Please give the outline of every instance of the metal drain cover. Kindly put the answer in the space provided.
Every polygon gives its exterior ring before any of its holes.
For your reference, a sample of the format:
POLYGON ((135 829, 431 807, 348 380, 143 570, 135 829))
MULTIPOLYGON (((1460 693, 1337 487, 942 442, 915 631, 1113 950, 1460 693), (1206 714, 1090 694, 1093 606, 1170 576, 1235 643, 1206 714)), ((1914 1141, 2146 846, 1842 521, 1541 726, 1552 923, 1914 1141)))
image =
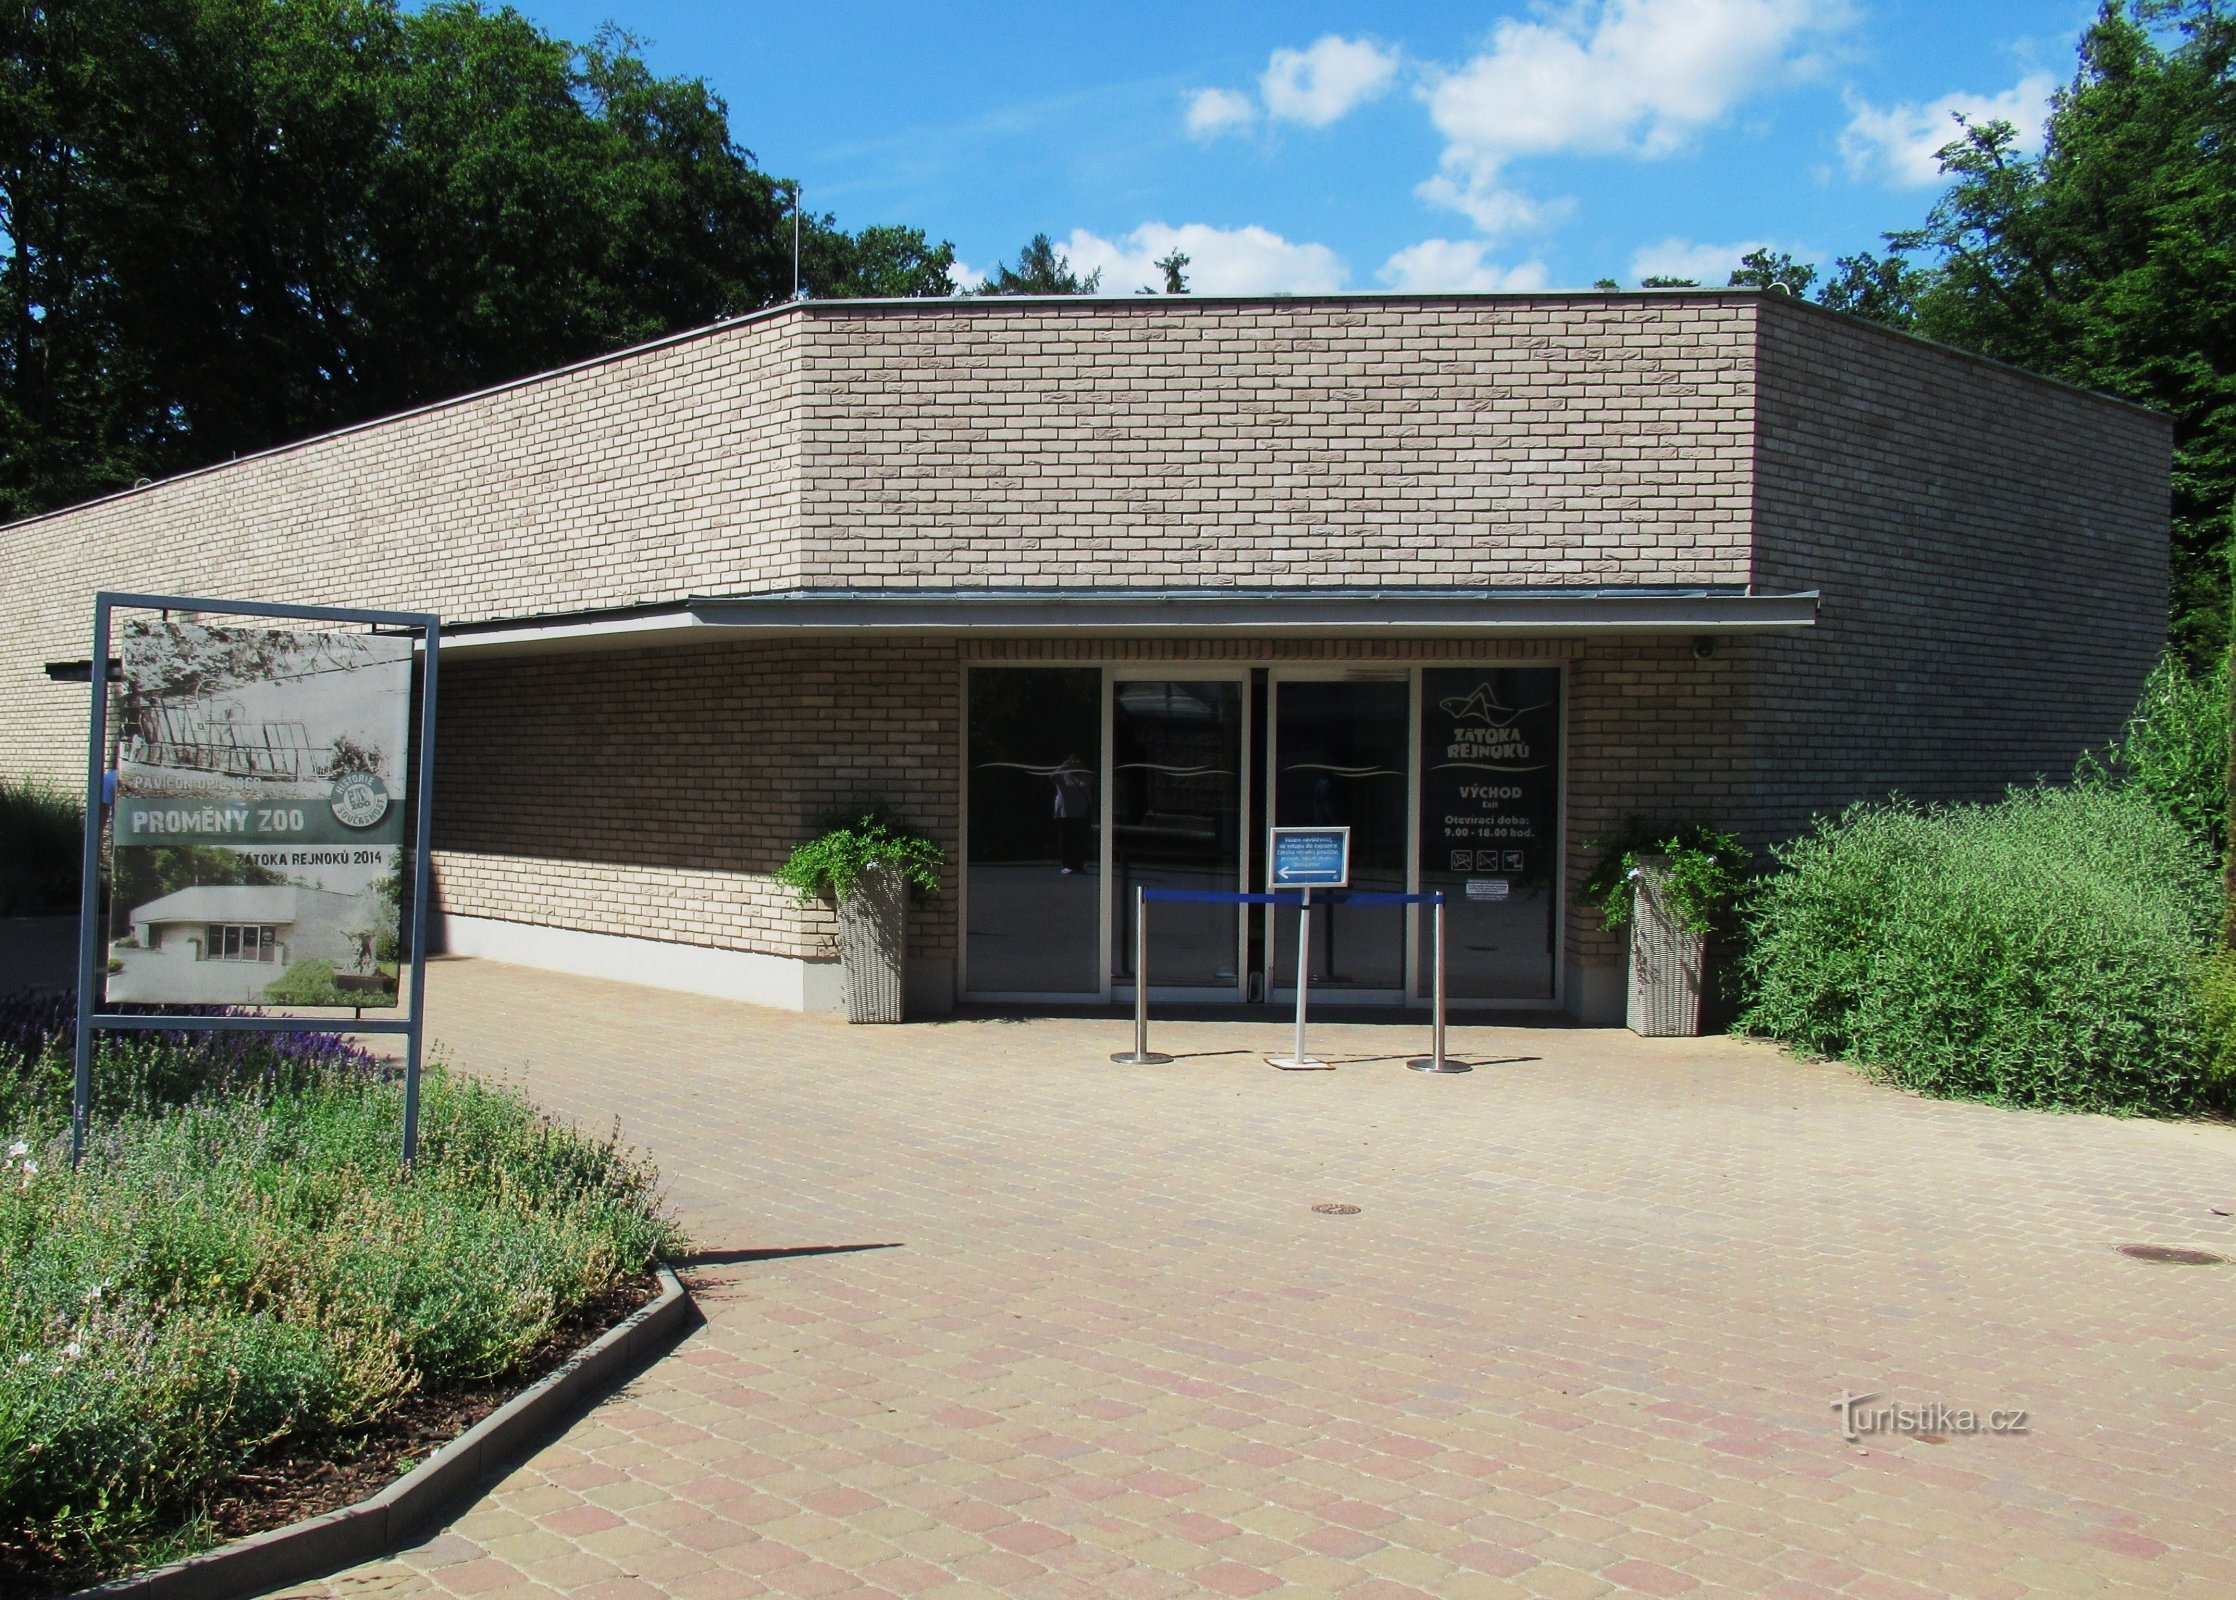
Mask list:
POLYGON ((1360 1215, 1361 1208, 1355 1205, 1342 1203, 1323 1203, 1314 1205, 1311 1209, 1316 1213, 1328 1215, 1360 1215))
POLYGON ((2205 1266, 2225 1263, 2226 1258, 2204 1250, 2148 1244, 2129 1244, 2118 1247, 2121 1254, 2134 1259, 2155 1263, 2205 1266))

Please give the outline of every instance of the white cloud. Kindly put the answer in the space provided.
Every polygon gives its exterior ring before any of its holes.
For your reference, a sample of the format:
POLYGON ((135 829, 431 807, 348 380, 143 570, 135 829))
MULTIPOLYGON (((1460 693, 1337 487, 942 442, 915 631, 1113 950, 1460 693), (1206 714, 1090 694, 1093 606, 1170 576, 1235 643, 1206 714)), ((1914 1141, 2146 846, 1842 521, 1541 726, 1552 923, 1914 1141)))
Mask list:
POLYGON ((1153 221, 1136 228, 1116 242, 1082 229, 1074 230, 1061 249, 1081 276, 1100 268, 1103 292, 1126 293, 1145 286, 1162 288, 1163 274, 1154 263, 1176 248, 1191 259, 1185 270, 1190 290, 1207 293, 1326 292, 1342 288, 1348 272, 1342 259, 1323 244, 1292 242, 1255 224, 1227 230, 1196 222, 1176 227, 1153 221))
POLYGON ((1629 267, 1633 281, 1652 277, 1685 278, 1706 286, 1723 287, 1746 254, 1769 247, 1765 241, 1752 239, 1730 244, 1699 243, 1673 236, 1637 250, 1629 267))
POLYGON ((1275 49, 1259 84, 1268 116, 1318 127, 1330 124, 1359 105, 1388 91, 1398 68, 1398 55, 1363 39, 1351 40, 1330 33, 1303 50, 1275 49))
POLYGON ((1185 116, 1187 132, 1192 138, 1207 139, 1246 127, 1255 121, 1257 113, 1255 103, 1245 94, 1231 89, 1210 88, 1196 91, 1189 96, 1185 116))
POLYGON ((1417 190, 1425 199, 1464 212, 1488 233, 1543 225, 1547 210, 1506 187, 1502 169, 1515 157, 1561 153, 1668 155, 1756 93, 1807 71, 1810 37, 1846 23, 1842 0, 1577 0, 1566 8, 1498 22, 1487 48, 1457 69, 1437 75, 1423 90, 1433 121, 1446 140, 1438 174, 1417 190))
POLYGON ((1901 103, 1882 109, 1865 102, 1854 102, 1852 118, 1841 136, 1841 149, 1852 178, 1876 177, 1891 184, 1916 188, 1944 181, 1935 153, 1962 135, 1954 119, 1960 115, 1975 123, 1997 120, 2009 122, 2018 130, 2022 149, 2039 150, 2044 123, 2057 80, 2049 73, 2034 73, 1998 96, 1955 92, 1928 103, 1901 103))
POLYGON ((979 284, 987 277, 986 273, 957 258, 952 263, 949 270, 949 278, 953 293, 964 294, 974 292, 979 284))
POLYGON ((1485 260, 1486 245, 1480 241, 1453 241, 1434 237, 1393 253, 1376 276, 1397 290, 1409 292, 1523 290, 1542 289, 1546 283, 1546 267, 1536 259, 1508 267, 1485 260))

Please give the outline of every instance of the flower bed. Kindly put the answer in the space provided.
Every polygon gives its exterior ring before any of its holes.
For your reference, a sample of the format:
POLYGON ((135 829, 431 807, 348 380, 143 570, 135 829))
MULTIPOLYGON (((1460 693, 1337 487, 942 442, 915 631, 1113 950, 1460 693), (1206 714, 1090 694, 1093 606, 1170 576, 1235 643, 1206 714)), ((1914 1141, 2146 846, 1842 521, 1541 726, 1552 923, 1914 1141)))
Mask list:
POLYGON ((628 1152, 545 1118, 518 1093, 430 1070, 423 1083, 420 1163, 408 1179, 399 1169, 402 1086, 387 1066, 332 1035, 144 1035, 106 1040, 98 1063, 95 1126, 82 1170, 68 1169, 69 1015, 54 1004, 0 1005, 0 1563, 0 1589, 57 1586, 217 1542, 244 1474, 318 1451, 346 1460, 391 1418, 520 1377, 562 1329, 592 1308, 609 1309, 680 1237, 663 1211, 654 1170, 628 1152))

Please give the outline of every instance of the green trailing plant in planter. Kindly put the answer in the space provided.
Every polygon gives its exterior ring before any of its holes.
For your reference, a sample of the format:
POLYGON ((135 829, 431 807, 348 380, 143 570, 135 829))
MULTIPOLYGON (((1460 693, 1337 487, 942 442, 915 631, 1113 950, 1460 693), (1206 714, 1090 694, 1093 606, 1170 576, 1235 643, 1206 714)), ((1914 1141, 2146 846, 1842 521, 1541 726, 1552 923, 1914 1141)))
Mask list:
POLYGON ((945 852, 931 839, 894 826, 880 813, 872 810, 852 821, 836 823, 817 838, 796 847, 775 876, 806 901, 827 896, 835 905, 844 1008, 850 1022, 900 1022, 905 1013, 907 947, 906 912, 910 892, 936 893, 945 852))
POLYGON ((895 870, 907 887, 921 894, 936 894, 945 855, 939 844, 924 836, 892 825, 883 814, 872 810, 851 821, 834 822, 821 836, 796 846, 775 875, 777 881, 793 889, 803 902, 825 897, 842 904, 866 867, 879 863, 895 870))
POLYGON ((1608 847, 1584 889, 1608 927, 1630 929, 1625 1020, 1632 1030, 1646 1036, 1696 1036, 1703 1028, 1710 988, 1712 938, 1732 932, 1752 856, 1734 835, 1697 823, 1655 829, 1634 825, 1608 847))
POLYGON ((1605 852, 1583 889, 1584 898, 1597 907, 1607 928, 1628 926, 1634 917, 1641 858, 1664 862, 1660 899, 1683 933, 1711 934, 1730 927, 1748 879, 1753 855, 1736 836, 1695 822, 1671 829, 1651 830, 1635 824, 1605 848, 1605 852))

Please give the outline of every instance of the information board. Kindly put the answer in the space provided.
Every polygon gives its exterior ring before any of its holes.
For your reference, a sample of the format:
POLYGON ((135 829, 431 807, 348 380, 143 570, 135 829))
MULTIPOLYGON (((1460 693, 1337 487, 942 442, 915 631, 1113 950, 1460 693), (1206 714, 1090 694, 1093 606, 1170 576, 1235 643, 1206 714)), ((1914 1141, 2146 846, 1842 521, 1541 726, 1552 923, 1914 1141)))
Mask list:
POLYGON ((112 853, 112 907, 106 993, 110 1002, 395 1007, 400 936, 413 640, 392 634, 293 630, 137 617, 124 625, 112 853))
POLYGON ((1350 833, 1349 827, 1283 827, 1272 829, 1270 885, 1276 889, 1343 887, 1348 884, 1350 833))

